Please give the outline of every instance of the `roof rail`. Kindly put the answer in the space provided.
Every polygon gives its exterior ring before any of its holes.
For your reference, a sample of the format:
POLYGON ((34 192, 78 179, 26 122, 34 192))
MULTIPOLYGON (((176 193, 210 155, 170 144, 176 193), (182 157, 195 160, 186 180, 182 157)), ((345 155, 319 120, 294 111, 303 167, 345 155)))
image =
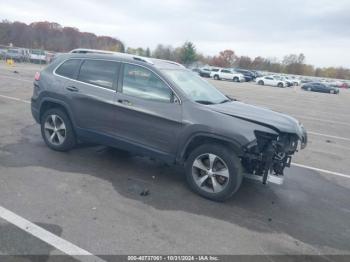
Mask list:
POLYGON ((176 65, 180 67, 184 68, 186 67, 181 64, 173 61, 161 59, 152 58, 152 60, 162 62, 171 64, 176 65))
POLYGON ((79 49, 74 49, 69 52, 70 53, 89 54, 89 53, 96 54, 105 54, 116 55, 127 58, 151 64, 153 65, 154 64, 150 58, 144 57, 131 54, 129 54, 118 52, 109 51, 103 50, 89 49, 81 48, 77 48, 79 49))

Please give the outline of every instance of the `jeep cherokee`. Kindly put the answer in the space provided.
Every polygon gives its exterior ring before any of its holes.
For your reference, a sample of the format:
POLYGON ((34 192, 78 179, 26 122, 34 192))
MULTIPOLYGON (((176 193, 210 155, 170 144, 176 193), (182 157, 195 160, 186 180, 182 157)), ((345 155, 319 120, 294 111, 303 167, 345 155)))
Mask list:
POLYGON ((306 132, 302 125, 292 117, 266 109, 246 104, 227 97, 206 81, 177 63, 168 61, 118 53, 112 54, 62 54, 35 76, 33 95, 31 101, 32 116, 41 126, 42 136, 47 146, 54 150, 65 151, 72 149, 79 142, 91 142, 118 148, 162 159, 168 163, 184 165, 187 182, 192 190, 205 197, 213 200, 222 201, 233 195, 240 187, 243 176, 259 178, 264 184, 272 177, 283 178, 283 170, 290 165, 292 155, 300 148, 305 148, 307 141, 306 132))

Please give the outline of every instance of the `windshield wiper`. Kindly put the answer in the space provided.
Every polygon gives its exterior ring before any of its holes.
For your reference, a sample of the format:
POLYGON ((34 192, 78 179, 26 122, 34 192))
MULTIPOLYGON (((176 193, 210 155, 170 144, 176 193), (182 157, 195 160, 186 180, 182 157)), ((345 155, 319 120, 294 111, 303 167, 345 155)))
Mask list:
POLYGON ((227 102, 231 102, 233 100, 228 99, 224 99, 226 100, 222 100, 222 101, 218 103, 222 104, 227 102))
POLYGON ((215 104, 213 102, 206 100, 195 100, 195 102, 202 104, 208 105, 215 104))

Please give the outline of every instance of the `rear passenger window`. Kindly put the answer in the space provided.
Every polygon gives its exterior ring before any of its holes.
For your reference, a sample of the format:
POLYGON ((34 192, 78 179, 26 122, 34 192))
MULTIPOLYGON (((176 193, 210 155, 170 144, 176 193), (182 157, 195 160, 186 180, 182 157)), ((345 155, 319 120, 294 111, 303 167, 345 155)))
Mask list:
POLYGON ((80 64, 81 60, 77 59, 71 59, 66 61, 57 69, 56 70, 56 74, 69 78, 75 78, 76 74, 77 71, 80 64))
POLYGON ((113 89, 113 84, 114 78, 117 72, 119 64, 117 62, 100 60, 85 60, 82 65, 80 69, 80 74, 79 72, 78 80, 84 82, 110 89, 113 89))

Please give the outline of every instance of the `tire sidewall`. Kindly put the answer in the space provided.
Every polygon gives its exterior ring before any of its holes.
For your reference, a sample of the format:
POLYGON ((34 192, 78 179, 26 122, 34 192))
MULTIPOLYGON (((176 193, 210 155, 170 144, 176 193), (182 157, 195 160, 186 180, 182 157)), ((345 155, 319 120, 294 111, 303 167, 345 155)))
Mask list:
POLYGON ((41 119, 41 133, 44 140, 47 146, 52 149, 58 151, 67 151, 75 147, 76 141, 76 137, 70 120, 66 113, 62 110, 58 108, 52 108, 54 109, 50 109, 44 113, 41 119), (44 126, 45 122, 49 116, 54 114, 58 115, 63 121, 66 127, 66 137, 64 142, 60 145, 55 145, 48 141, 45 134, 44 126))
POLYGON ((231 197, 239 188, 241 184, 243 176, 242 167, 240 161, 233 151, 223 146, 214 144, 205 144, 193 150, 190 154, 185 164, 186 179, 191 189, 198 194, 206 198, 216 201, 223 201, 231 197), (229 172, 229 179, 228 184, 224 190, 218 193, 210 193, 200 189, 197 185, 193 178, 192 173, 192 165, 195 159, 199 156, 206 153, 212 153, 216 155, 222 159, 226 164, 228 168, 229 172))

